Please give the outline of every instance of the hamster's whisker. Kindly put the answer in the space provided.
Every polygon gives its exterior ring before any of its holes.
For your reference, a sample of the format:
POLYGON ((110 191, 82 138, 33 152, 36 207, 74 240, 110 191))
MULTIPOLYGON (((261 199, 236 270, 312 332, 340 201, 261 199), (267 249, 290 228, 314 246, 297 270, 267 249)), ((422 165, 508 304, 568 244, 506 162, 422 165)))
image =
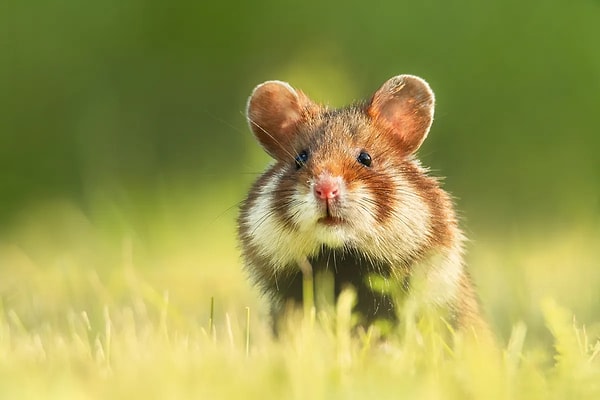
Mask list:
POLYGON ((288 155, 289 155, 292 160, 296 158, 299 154, 294 155, 288 151, 288 150, 281 142, 277 140, 277 138, 260 125, 258 123, 248 116, 248 121, 256 126, 264 133, 276 143, 279 147, 282 150, 288 155))

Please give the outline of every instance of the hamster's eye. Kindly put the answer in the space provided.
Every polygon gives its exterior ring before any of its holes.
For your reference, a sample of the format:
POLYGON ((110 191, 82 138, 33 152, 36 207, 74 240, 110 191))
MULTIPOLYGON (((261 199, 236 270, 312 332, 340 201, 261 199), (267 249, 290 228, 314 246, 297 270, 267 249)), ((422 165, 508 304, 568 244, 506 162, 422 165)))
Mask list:
POLYGON ((362 151, 359 155, 358 154, 357 161, 367 167, 370 167, 372 162, 371 156, 366 152, 362 151))
POLYGON ((308 152, 305 150, 303 150, 296 156, 295 161, 296 168, 297 170, 301 168, 308 160, 308 152))

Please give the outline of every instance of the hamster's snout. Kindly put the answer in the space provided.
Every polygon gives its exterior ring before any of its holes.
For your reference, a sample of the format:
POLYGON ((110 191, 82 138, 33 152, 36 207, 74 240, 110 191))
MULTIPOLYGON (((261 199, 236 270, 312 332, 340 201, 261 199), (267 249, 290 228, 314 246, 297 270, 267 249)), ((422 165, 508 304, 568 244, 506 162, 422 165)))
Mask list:
POLYGON ((320 175, 316 180, 313 187, 313 191, 315 196, 317 200, 322 201, 328 203, 339 198, 341 196, 343 188, 343 182, 341 177, 335 177, 328 175, 320 175))

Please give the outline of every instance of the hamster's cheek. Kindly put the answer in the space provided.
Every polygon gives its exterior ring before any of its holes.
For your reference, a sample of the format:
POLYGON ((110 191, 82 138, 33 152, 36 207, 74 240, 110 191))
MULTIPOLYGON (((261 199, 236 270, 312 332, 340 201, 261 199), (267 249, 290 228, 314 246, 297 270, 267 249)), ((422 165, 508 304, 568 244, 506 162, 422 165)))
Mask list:
POLYGON ((360 186, 348 191, 343 206, 343 217, 350 225, 353 230, 361 232, 370 232, 378 224, 376 216, 376 208, 377 200, 375 197, 374 193, 364 186, 360 186))
POLYGON ((311 192, 303 193, 297 191, 291 196, 291 200, 289 204, 288 217, 292 220, 294 225, 301 231, 311 230, 316 224, 322 213, 320 206, 316 201, 311 192))

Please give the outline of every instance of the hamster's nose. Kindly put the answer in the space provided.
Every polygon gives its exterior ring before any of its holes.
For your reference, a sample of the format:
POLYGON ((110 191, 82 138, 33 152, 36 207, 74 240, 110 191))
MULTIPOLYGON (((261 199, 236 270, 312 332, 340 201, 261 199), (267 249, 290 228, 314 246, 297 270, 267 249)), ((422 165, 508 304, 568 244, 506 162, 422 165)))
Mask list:
POLYGON ((318 179, 314 186, 314 193, 317 198, 325 201, 330 200, 337 198, 340 194, 340 178, 333 177, 329 176, 323 176, 318 179))

